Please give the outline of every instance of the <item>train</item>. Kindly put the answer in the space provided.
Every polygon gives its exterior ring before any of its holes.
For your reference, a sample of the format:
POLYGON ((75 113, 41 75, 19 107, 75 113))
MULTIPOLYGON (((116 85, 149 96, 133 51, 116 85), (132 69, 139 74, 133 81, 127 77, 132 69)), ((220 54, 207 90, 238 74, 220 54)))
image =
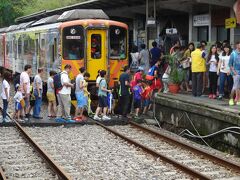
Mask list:
POLYGON ((36 74, 38 68, 44 68, 43 82, 48 79, 48 74, 52 69, 58 72, 63 69, 66 64, 70 64, 72 66, 72 70, 70 74, 71 79, 75 78, 79 72, 79 68, 84 66, 91 76, 89 82, 94 84, 99 70, 107 70, 107 77, 110 87, 114 86, 118 80, 122 69, 124 66, 128 65, 128 28, 127 24, 121 22, 110 20, 108 16, 101 10, 96 9, 92 10, 88 9, 77 9, 64 12, 60 15, 54 15, 37 20, 14 25, 0 29, 0 67, 10 71, 13 73, 21 73, 23 70, 25 65, 28 64, 32 65, 32 77, 36 74))

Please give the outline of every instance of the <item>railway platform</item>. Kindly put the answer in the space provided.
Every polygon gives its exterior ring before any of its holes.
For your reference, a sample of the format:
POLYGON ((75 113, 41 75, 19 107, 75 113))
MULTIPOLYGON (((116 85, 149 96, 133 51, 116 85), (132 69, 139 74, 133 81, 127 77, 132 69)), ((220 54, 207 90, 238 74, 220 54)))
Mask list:
POLYGON ((206 96, 198 97, 194 97, 190 94, 185 94, 181 93, 177 94, 172 94, 170 93, 166 94, 160 93, 155 96, 155 114, 156 118, 160 121, 161 125, 166 128, 185 136, 192 138, 198 141, 206 140, 211 146, 219 149, 225 151, 232 151, 235 153, 240 154, 240 138, 239 134, 240 130, 240 107, 236 105, 234 106, 228 106, 228 100, 211 100, 206 96))

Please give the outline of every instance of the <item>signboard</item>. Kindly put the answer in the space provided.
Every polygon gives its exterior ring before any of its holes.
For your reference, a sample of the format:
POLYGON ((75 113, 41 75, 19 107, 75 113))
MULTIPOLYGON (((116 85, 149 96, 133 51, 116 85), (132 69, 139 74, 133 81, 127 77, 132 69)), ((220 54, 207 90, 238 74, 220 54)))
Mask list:
POLYGON ((177 29, 175 28, 169 28, 171 29, 166 29, 166 34, 169 35, 177 34, 177 29))
POLYGON ((150 18, 148 19, 147 20, 147 26, 155 26, 156 24, 156 20, 154 18, 150 18))
POLYGON ((197 27, 200 26, 209 26, 210 22, 210 19, 209 14, 205 14, 203 15, 199 15, 193 16, 193 26, 197 27))
POLYGON ((66 36, 66 39, 71 40, 80 40, 81 38, 81 36, 66 36))
POLYGON ((231 28, 235 28, 236 26, 236 18, 227 18, 229 19, 225 19, 225 28, 227 29, 231 28))

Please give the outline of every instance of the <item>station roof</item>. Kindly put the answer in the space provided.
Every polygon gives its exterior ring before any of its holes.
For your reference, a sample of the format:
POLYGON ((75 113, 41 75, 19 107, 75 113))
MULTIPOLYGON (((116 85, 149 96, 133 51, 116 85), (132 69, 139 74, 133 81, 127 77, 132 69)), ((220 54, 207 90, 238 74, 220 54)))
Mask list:
MULTIPOLYGON (((36 13, 21 17, 16 19, 16 22, 19 23, 31 21, 37 21, 43 18, 55 15, 60 15, 64 13, 66 11, 70 11, 74 9, 101 9, 105 11, 114 11, 114 9, 119 10, 120 7, 124 7, 129 9, 129 11, 133 11, 144 14, 146 10, 142 7, 146 5, 146 0, 115 0, 117 1, 111 0, 88 0, 83 2, 82 2, 72 5, 52 10, 47 10, 41 11, 36 13)), ((158 5, 158 9, 161 9, 161 13, 165 13, 163 12, 168 10, 177 11, 181 11, 187 13, 190 11, 192 6, 198 4, 209 4, 228 7, 232 7, 235 1, 236 0, 156 0, 156 4, 158 5)), ((149 4, 153 2, 149 0, 149 4)))
POLYGON ((48 10, 41 11, 36 13, 21 17, 17 18, 16 21, 17 23, 35 20, 39 20, 45 17, 51 16, 54 15, 60 15, 66 11, 69 11, 75 9, 102 9, 104 10, 118 8, 122 6, 128 6, 141 5, 145 4, 146 0, 120 0, 116 1, 108 0, 90 0, 83 2, 61 8, 56 9, 47 11, 48 10))

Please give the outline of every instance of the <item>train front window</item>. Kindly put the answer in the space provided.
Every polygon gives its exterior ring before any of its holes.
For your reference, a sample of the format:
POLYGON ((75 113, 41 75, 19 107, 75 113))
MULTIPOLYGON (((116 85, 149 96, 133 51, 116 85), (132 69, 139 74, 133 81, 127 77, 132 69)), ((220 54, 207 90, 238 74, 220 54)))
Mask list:
POLYGON ((126 57, 126 52, 127 46, 126 42, 127 34, 127 30, 121 27, 115 26, 110 26, 110 58, 113 59, 125 59, 126 57))
POLYGON ((101 46, 102 42, 101 43, 102 39, 101 41, 101 35, 99 34, 92 34, 91 37, 91 58, 94 59, 101 59, 101 54, 102 54, 101 50, 101 46))
POLYGON ((63 29, 63 58, 67 60, 76 60, 83 59, 84 57, 84 35, 83 28, 80 26, 73 26, 71 27, 67 27, 63 29))

